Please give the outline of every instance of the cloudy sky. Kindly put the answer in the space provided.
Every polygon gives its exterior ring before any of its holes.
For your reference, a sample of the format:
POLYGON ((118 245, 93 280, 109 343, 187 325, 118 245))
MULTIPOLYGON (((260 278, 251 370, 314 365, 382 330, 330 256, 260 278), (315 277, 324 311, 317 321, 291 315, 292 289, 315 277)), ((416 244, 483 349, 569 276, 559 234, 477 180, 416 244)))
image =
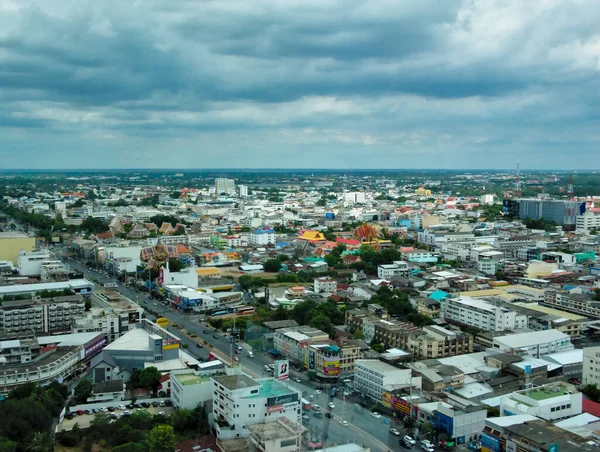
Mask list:
POLYGON ((366 1, 344 0, 0 0, 0 168, 514 168, 518 160, 524 169, 564 168, 579 169, 600 168, 600 8, 597 0, 378 0, 366 1))

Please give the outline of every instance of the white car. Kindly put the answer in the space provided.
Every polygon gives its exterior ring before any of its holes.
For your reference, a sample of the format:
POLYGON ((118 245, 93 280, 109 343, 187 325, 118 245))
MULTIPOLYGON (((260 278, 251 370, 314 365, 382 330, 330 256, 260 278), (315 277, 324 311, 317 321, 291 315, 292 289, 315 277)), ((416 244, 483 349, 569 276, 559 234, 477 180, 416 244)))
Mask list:
POLYGON ((377 412, 372 412, 371 414, 374 418, 379 419, 381 418, 381 414, 377 412))
POLYGON ((298 382, 296 383, 301 383, 302 381, 300 378, 296 377, 292 379, 294 380, 292 381, 298 382))
POLYGON ((157 414, 160 415, 165 415, 167 414, 163 411, 161 411, 157 414))
POLYGON ((347 391, 344 391, 343 394, 343 396, 347 397, 348 396, 351 394, 347 391))
POLYGON ((317 395, 321 394, 321 390, 317 390, 319 389, 315 390, 315 395, 317 395))
POLYGON ((397 429, 392 427, 389 431, 390 431, 390 433, 396 436, 399 436, 400 435, 400 431, 397 429))
POLYGON ((120 410, 126 410, 126 406, 124 405, 119 405, 117 408, 120 410))
POLYGON ((316 404, 312 406, 312 409, 317 412, 321 411, 321 407, 317 404, 316 404))
POLYGON ((105 407, 102 407, 101 409, 100 407, 100 411, 104 413, 107 413, 108 411, 109 410, 105 407))
POLYGON ((334 409, 335 407, 334 403, 333 402, 329 402, 328 405, 328 406, 330 409, 334 409))
POLYGON ((348 425, 349 425, 347 421, 343 420, 339 422, 341 426, 342 425, 344 427, 348 427, 348 425))
POLYGON ((416 442, 411 436, 407 435, 402 439, 407 443, 415 446, 416 442))

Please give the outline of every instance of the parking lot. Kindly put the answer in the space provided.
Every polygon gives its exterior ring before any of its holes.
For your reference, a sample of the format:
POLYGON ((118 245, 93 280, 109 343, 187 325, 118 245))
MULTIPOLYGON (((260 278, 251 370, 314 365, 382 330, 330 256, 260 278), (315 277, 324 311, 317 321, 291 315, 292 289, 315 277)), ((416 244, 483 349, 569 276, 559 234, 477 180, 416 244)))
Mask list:
MULTIPOLYGON (((72 430, 73 426, 77 423, 81 429, 89 427, 96 414, 84 414, 74 416, 73 419, 69 419, 65 418, 57 427, 57 431, 67 431, 72 430)), ((124 411, 130 411, 132 414, 139 411, 146 411, 152 415, 156 415, 163 411, 166 415, 170 415, 174 412, 174 407, 155 407, 151 406, 148 408, 137 408, 126 410, 124 411)), ((117 409, 113 412, 104 413, 107 415, 115 414, 120 417, 123 410, 117 409)))

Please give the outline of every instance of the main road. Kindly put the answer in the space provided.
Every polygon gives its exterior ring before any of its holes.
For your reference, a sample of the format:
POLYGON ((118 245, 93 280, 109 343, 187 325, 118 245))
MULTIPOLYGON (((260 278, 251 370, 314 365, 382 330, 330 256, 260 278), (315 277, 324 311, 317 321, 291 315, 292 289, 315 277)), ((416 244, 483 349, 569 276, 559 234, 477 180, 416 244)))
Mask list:
MULTIPOLYGON (((300 382, 290 380, 283 383, 302 393, 303 397, 320 406, 323 412, 330 412, 333 417, 315 417, 312 410, 305 412, 309 419, 305 425, 309 431, 308 440, 320 440, 327 446, 355 443, 362 444, 374 451, 396 451, 400 450, 397 436, 392 435, 389 430, 393 426, 403 432, 403 425, 387 425, 383 419, 377 419, 367 411, 346 400, 339 391, 337 397, 331 399, 326 391, 318 394, 312 382, 307 379, 306 374, 292 370, 291 378, 300 378, 300 382), (329 402, 334 404, 333 408, 328 407, 329 402), (341 421, 347 422, 347 426, 342 425, 341 421)), ((243 369, 249 374, 259 378, 268 376, 264 369, 264 365, 273 363, 273 359, 265 353, 255 353, 255 358, 249 358, 246 347, 241 355, 233 355, 233 346, 227 337, 205 323, 198 321, 196 315, 184 313, 177 309, 163 306, 159 301, 149 299, 147 293, 140 293, 120 283, 117 290, 123 295, 144 307, 148 320, 155 321, 157 317, 166 317, 170 322, 169 331, 181 339, 182 344, 186 344, 188 354, 206 361, 211 350, 230 365, 233 356, 237 356, 243 369), (182 329, 198 337, 196 339, 191 338, 182 329), (174 323, 180 328, 175 328, 174 323)), ((84 276, 101 284, 116 281, 100 271, 89 268, 77 260, 68 259, 68 264, 75 269, 81 271, 84 276)))

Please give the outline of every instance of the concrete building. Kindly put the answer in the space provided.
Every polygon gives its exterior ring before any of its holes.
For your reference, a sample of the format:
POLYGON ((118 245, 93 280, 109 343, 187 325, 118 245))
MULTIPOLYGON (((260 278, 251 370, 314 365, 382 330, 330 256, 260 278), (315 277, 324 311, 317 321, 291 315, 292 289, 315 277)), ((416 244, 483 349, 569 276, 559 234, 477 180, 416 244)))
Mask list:
POLYGON ((577 390, 575 386, 569 384, 558 382, 530 389, 515 392, 502 398, 500 409, 501 416, 509 416, 527 414, 549 421, 555 421, 561 419, 568 418, 582 413, 582 394, 577 390))
POLYGON ((299 327, 281 328, 274 332, 274 348, 291 361, 302 364, 307 368, 309 364, 308 359, 308 351, 306 347, 310 344, 315 343, 326 343, 329 339, 329 335, 321 330, 307 326, 297 326, 299 327))
POLYGON ((235 182, 233 179, 223 178, 215 178, 215 192, 217 197, 222 194, 232 195, 235 194, 235 182))
POLYGON ((13 265, 17 266, 19 254, 23 251, 26 252, 32 252, 35 248, 35 237, 24 234, 13 232, 0 232, 0 261, 4 260, 11 261, 13 265))
POLYGON ((433 325, 434 326, 424 326, 421 334, 410 336, 407 350, 410 350, 416 357, 428 359, 440 358, 465 354, 473 352, 473 335, 466 333, 451 331, 442 327, 433 325))
POLYGON ((448 438, 452 438, 461 443, 466 443, 479 438, 481 433, 484 429, 487 416, 487 411, 483 405, 477 404, 461 407, 455 406, 441 401, 436 410, 436 421, 437 431, 445 433, 448 438))
POLYGON ((219 373, 224 374, 224 365, 219 361, 215 360, 200 364, 198 370, 190 369, 174 370, 170 372, 170 395, 174 408, 195 409, 198 405, 212 400, 214 388, 213 384, 212 377, 219 373))
MULTIPOLYGON (((357 359, 355 363, 354 383, 353 385, 355 389, 377 401, 382 401, 382 394, 386 391, 390 392, 394 389, 409 388, 411 384, 412 369, 400 369, 378 360, 374 359, 357 359)), ((418 376, 412 379, 412 386, 420 388, 422 382, 418 376)))
POLYGON ((570 226, 575 227, 577 217, 581 215, 580 206, 581 203, 575 201, 555 200, 527 199, 519 199, 519 215, 520 219, 530 218, 538 220, 542 218, 547 221, 554 221, 557 225, 570 226))
POLYGON ((402 254, 406 255, 405 256, 408 262, 421 263, 436 263, 438 260, 437 256, 433 252, 422 250, 417 249, 417 250, 408 251, 402 254))
POLYGON ((42 263, 50 259, 50 253, 43 251, 35 251, 29 252, 21 251, 18 256, 17 263, 18 272, 22 276, 41 276, 42 263))
POLYGON ((294 425, 301 425, 301 394, 284 386, 275 379, 264 379, 256 380, 244 374, 232 374, 234 375, 213 376, 213 410, 217 439, 224 440, 249 437, 251 433, 248 426, 253 424, 277 420, 281 417, 285 417, 294 425))
POLYGON ((583 215, 576 217, 576 231, 583 233, 588 233, 593 230, 600 231, 600 214, 590 211, 586 211, 583 215))
POLYGON ((500 331, 518 329, 527 327, 528 321, 527 316, 516 311, 503 304, 497 305, 483 299, 477 299, 465 296, 461 296, 456 298, 450 298, 446 299, 443 314, 444 319, 448 321, 471 326, 487 331, 500 331))
POLYGON ((339 378, 349 378, 354 375, 355 365, 355 360, 362 358, 362 354, 360 349, 360 345, 356 343, 345 343, 340 346, 329 344, 312 344, 308 345, 308 371, 312 370, 316 371, 316 376, 318 380, 335 382, 339 378))
POLYGON ((250 442, 256 452, 295 452, 300 450, 301 438, 303 427, 299 424, 291 422, 287 417, 282 416, 275 421, 267 422, 263 422, 247 425, 250 432, 250 442))
POLYGON ((262 230, 258 229, 260 230, 255 230, 250 234, 249 243, 252 246, 263 246, 276 243, 276 233, 272 230, 262 230))
POLYGON ((410 271, 408 263, 403 261, 395 261, 391 264, 385 264, 379 265, 377 269, 378 273, 378 278, 383 279, 388 279, 396 275, 404 277, 409 277, 410 271))
POLYGON ((316 293, 335 294, 337 291, 337 281, 333 279, 326 277, 319 278, 314 278, 314 292, 316 293))
POLYGON ((359 203, 365 203, 366 200, 364 192, 346 192, 348 193, 344 193, 344 201, 347 203, 352 203, 350 204, 359 203))
POLYGON ((583 368, 582 381, 583 385, 594 384, 598 385, 600 388, 600 345, 595 347, 585 347, 583 350, 583 368))
POLYGON ((244 185, 239 185, 238 188, 239 196, 242 197, 248 197, 249 192, 248 191, 248 186, 244 185))
POLYGON ((573 350, 574 347, 568 335, 556 330, 547 330, 528 333, 521 333, 494 337, 493 342, 493 347, 507 353, 517 354, 521 356, 528 355, 537 358, 543 355, 573 350))
POLYGON ((0 329, 8 333, 30 332, 41 333, 64 331, 70 331, 74 319, 82 315, 85 311, 85 302, 80 295, 57 297, 48 299, 5 301, 0 306, 0 329))

